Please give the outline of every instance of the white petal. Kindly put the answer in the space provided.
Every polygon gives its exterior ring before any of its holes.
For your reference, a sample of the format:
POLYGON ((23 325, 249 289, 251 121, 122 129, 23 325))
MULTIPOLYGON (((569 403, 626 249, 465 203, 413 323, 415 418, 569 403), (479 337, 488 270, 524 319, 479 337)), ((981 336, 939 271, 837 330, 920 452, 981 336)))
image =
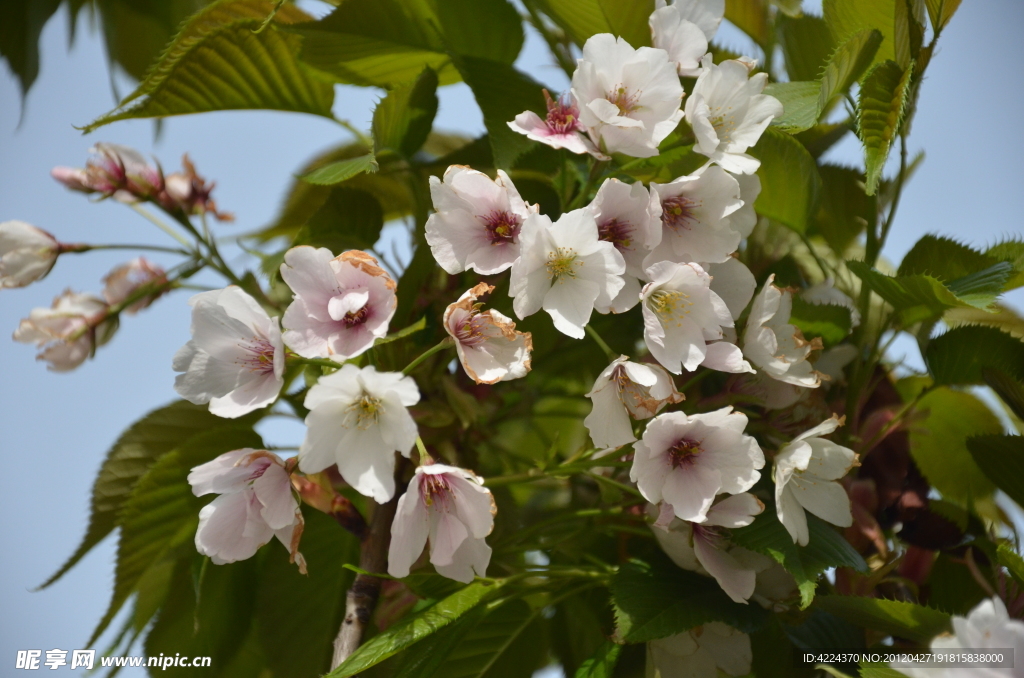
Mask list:
POLYGON ((429 519, 426 506, 422 502, 418 480, 415 476, 407 491, 399 498, 396 514, 391 527, 391 539, 388 560, 388 573, 392 576, 400 578, 408 576, 411 566, 419 558, 427 541, 429 526, 429 519))
POLYGON ((753 571, 742 567, 732 556, 708 543, 705 538, 695 534, 694 539, 694 548, 697 558, 701 564, 716 580, 725 592, 735 603, 746 603, 754 591, 756 575, 753 571))

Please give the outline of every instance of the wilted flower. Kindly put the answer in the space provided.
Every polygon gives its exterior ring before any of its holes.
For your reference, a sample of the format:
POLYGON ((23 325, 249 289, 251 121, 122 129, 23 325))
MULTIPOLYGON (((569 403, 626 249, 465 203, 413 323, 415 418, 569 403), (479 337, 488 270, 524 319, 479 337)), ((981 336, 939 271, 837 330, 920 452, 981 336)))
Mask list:
POLYGON ((435 213, 428 218, 425 229, 426 240, 437 263, 450 275, 472 269, 484 275, 496 274, 509 268, 519 255, 521 226, 531 211, 503 170, 497 170, 497 179, 493 180, 483 173, 464 166, 454 165, 447 168, 442 181, 430 176, 430 191, 435 213))
POLYGON ((305 420, 308 430, 299 452, 299 468, 306 473, 316 473, 336 464, 343 479, 360 493, 380 503, 386 503, 395 493, 395 451, 408 458, 417 437, 416 424, 406 408, 418 403, 420 395, 414 379, 399 373, 379 372, 372 366, 360 368, 350 363, 335 372, 322 377, 307 393, 304 404, 310 411, 305 420))
POLYGON ((513 306, 517 315, 522 319, 542 309, 549 313, 556 329, 574 338, 582 338, 594 308, 608 307, 624 285, 622 276, 626 268, 623 257, 611 242, 598 240, 599 232, 592 213, 584 208, 563 214, 554 225, 546 215, 532 214, 524 221, 520 236, 523 250, 512 268, 509 294, 515 298, 513 306))
POLYGON ((579 121, 579 109, 571 93, 565 95, 554 101, 546 89, 543 92, 546 100, 547 114, 544 119, 532 111, 526 111, 516 116, 508 125, 512 130, 525 135, 531 139, 548 145, 554 148, 564 148, 574 153, 580 154, 589 153, 601 159, 607 159, 586 135, 586 130, 579 121))
POLYGON ((22 287, 45 277, 53 267, 61 251, 61 244, 49 233, 24 222, 15 220, 0 223, 0 289, 22 287))
POLYGON ((587 397, 592 399, 593 409, 584 422, 596 447, 603 449, 618 447, 636 441, 630 419, 641 420, 651 418, 667 405, 677 403, 685 399, 677 390, 671 376, 660 366, 629 362, 627 356, 621 356, 615 360, 599 375, 587 397))
POLYGON ((108 316, 109 306, 102 300, 92 295, 77 293, 67 290, 55 299, 51 308, 34 308, 27 319, 23 319, 13 336, 14 340, 24 343, 32 343, 42 350, 37 356, 37 360, 44 360, 50 363, 49 370, 60 372, 69 371, 77 367, 92 355, 96 347, 103 345, 112 337, 117 328, 117 320, 108 316))
POLYGON ((751 76, 748 64, 737 60, 726 60, 716 66, 708 55, 702 59, 700 74, 685 108, 686 117, 693 129, 697 142, 693 150, 706 156, 726 170, 741 174, 753 174, 760 165, 760 161, 747 154, 746 150, 756 143, 773 118, 781 116, 784 110, 778 99, 761 93, 769 76, 762 72, 751 76))
POLYGON ((292 491, 289 474, 278 456, 267 451, 246 448, 229 452, 191 470, 188 480, 196 497, 216 492, 219 496, 200 510, 198 528, 195 538, 197 550, 218 565, 249 559, 261 547, 276 536, 290 553, 291 562, 297 563, 301 573, 306 574, 306 564, 298 548, 304 524, 302 513, 292 491))
POLYGON ((821 384, 821 375, 813 369, 807 359, 811 351, 822 347, 820 339, 816 338, 809 342, 805 340, 799 329, 789 323, 792 306, 791 293, 773 285, 774 277, 772 273, 761 291, 754 299, 743 336, 743 351, 753 364, 774 379, 796 386, 814 388, 821 384))
POLYGON ((683 114, 680 108, 683 92, 675 67, 664 50, 645 47, 634 49, 623 39, 606 33, 591 36, 584 45, 582 57, 572 78, 572 92, 580 107, 580 119, 601 151, 607 153, 622 153, 636 157, 650 157, 658 154, 658 144, 676 128, 683 114))
POLYGON ((799 435, 781 449, 775 459, 774 477, 777 515, 795 542, 803 546, 808 545, 809 535, 805 510, 840 527, 849 527, 853 523, 850 500, 843 486, 837 481, 845 476, 857 463, 857 456, 852 450, 820 437, 834 432, 843 422, 834 416, 815 427, 799 435))
POLYGON ((651 503, 665 502, 671 505, 677 518, 703 524, 716 496, 720 494, 737 494, 748 491, 760 477, 759 471, 764 465, 764 455, 754 438, 743 434, 748 417, 727 407, 708 413, 688 415, 682 412, 662 413, 649 423, 641 440, 634 444, 635 455, 629 478, 636 483, 642 495, 651 503))
POLYGON ((417 467, 406 492, 399 500, 391 531, 392 535, 388 560, 388 574, 400 578, 408 576, 410 568, 419 557, 428 539, 430 544, 430 561, 441 575, 467 584, 477 576, 485 576, 492 552, 485 539, 493 529, 496 506, 491 492, 482 485, 482 480, 470 471, 440 464, 417 467))
POLYGON ((163 207, 169 211, 182 210, 186 215, 209 213, 220 221, 233 221, 233 214, 218 211, 215 202, 210 195, 216 183, 208 182, 197 173, 187 154, 182 157, 183 172, 171 173, 164 178, 165 189, 157 198, 163 207))
POLYGON ((675 5, 667 5, 661 0, 660 7, 653 12, 649 19, 653 47, 666 50, 670 59, 676 66, 678 74, 685 77, 695 77, 699 75, 700 60, 708 52, 708 39, 699 26, 683 17, 679 7, 675 5))
POLYGON ((467 374, 478 384, 491 384, 525 376, 530 371, 530 356, 532 349, 532 334, 515 331, 515 322, 495 309, 481 311, 478 298, 493 291, 494 287, 482 282, 463 294, 458 301, 448 306, 443 316, 443 324, 448 334, 454 339, 460 361, 467 374))
POLYGON ((133 203, 155 198, 164 190, 164 179, 160 169, 151 166, 137 150, 122 145, 100 142, 88 150, 94 155, 88 161, 85 169, 57 167, 52 170, 51 175, 70 189, 88 193, 98 193, 124 203, 133 203))
POLYGON ((389 323, 397 307, 396 283, 372 256, 358 250, 347 251, 335 258, 329 249, 300 246, 287 250, 281 270, 282 277, 295 294, 282 319, 285 344, 304 358, 335 357, 345 360, 359 355, 371 347, 376 339, 386 335, 389 323))
POLYGON ((284 383, 285 351, 277 318, 271 318, 251 296, 236 286, 224 288, 194 295, 188 302, 192 308, 191 340, 176 353, 173 360, 173 370, 184 373, 176 376, 174 388, 179 395, 195 404, 210 403, 209 412, 221 417, 234 418, 274 403, 284 383))
POLYGON ((729 676, 742 676, 750 673, 752 661, 752 650, 749 636, 728 625, 718 622, 711 622, 679 634, 648 642, 648 665, 655 667, 660 678, 717 678, 720 669, 729 676))
MULTIPOLYGON (((111 270, 103 279, 104 285, 103 296, 111 306, 122 304, 145 286, 152 286, 157 287, 162 283, 167 283, 166 272, 160 266, 156 265, 141 256, 111 270)), ((132 303, 123 310, 130 314, 134 314, 147 307, 167 290, 165 289, 154 289, 152 293, 144 296, 132 303)))

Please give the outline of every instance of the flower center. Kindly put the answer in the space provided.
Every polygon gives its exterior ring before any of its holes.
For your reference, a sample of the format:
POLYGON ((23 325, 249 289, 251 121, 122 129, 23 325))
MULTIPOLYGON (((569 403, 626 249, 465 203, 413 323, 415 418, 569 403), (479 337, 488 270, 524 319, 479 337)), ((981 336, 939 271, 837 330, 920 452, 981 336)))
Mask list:
POLYGON ((598 225, 599 240, 610 242, 619 250, 622 251, 631 249, 633 228, 629 222, 621 221, 617 218, 613 218, 598 225))
POLYGON ((665 226, 677 230, 681 229, 690 230, 690 221, 695 221, 692 211, 697 203, 683 196, 675 196, 667 198, 663 198, 661 202, 662 206, 662 221, 665 226))
POLYGON ((713 117, 709 117, 710 124, 714 127, 720 143, 727 144, 731 142, 731 134, 736 130, 736 121, 730 116, 727 117, 724 113, 719 112, 713 117))
POLYGON ((436 501, 442 510, 448 510, 448 503, 452 493, 452 489, 446 475, 442 474, 424 474, 421 483, 421 495, 426 506, 430 508, 436 501))
POLYGON ((633 409, 639 409, 641 405, 651 400, 649 389, 638 384, 630 379, 625 368, 621 364, 613 370, 612 379, 615 385, 620 401, 624 404, 633 409))
POLYGON ((253 337, 250 341, 238 344, 246 353, 234 362, 254 373, 262 375, 274 372, 274 360, 275 348, 267 339, 259 337, 253 337))
POLYGON ((691 465, 696 461, 696 457, 702 452, 699 442, 694 442, 683 438, 667 450, 670 457, 673 469, 691 465))
POLYGON ((689 295, 684 292, 675 290, 659 290, 650 296, 650 304, 652 308, 662 321, 670 321, 676 318, 676 316, 686 316, 690 311, 689 307, 693 305, 693 301, 689 301, 689 295))
POLYGON ((347 329, 361 324, 366 322, 369 313, 368 309, 368 305, 367 305, 353 312, 348 312, 343 316, 342 321, 345 325, 347 329))
POLYGON ((484 330, 487 325, 487 319, 482 316, 478 311, 474 310, 467 313, 465 317, 456 322, 453 328, 456 340, 462 345, 471 347, 476 346, 486 341, 484 330))
POLYGON ((549 253, 547 259, 546 266, 549 276, 553 280, 561 280, 564 278, 576 279, 577 269, 583 267, 583 261, 579 261, 574 249, 560 247, 555 251, 549 253))
POLYGON ((483 221, 489 237, 491 245, 513 244, 519 232, 522 219, 511 212, 494 210, 489 214, 481 217, 483 221))
POLYGON ((380 416, 384 411, 382 404, 380 399, 368 395, 364 393, 360 398, 348 406, 346 410, 346 420, 343 425, 347 428, 350 424, 352 417, 355 417, 355 424, 358 429, 365 430, 371 426, 377 424, 380 416))
POLYGON ((551 131, 560 134, 567 134, 576 131, 579 127, 578 121, 579 111, 576 105, 567 97, 561 97, 557 100, 553 100, 545 89, 544 93, 547 103, 547 109, 546 124, 551 131))
POLYGON ((640 95, 640 91, 630 92, 624 85, 619 84, 607 95, 607 100, 613 104, 618 108, 620 116, 626 116, 637 111, 641 108, 639 104, 640 95))

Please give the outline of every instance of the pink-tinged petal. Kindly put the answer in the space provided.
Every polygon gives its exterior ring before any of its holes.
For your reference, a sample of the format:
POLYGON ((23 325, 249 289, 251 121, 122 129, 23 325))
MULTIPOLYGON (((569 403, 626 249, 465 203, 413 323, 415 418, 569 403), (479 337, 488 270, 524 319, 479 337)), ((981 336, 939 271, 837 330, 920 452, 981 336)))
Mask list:
POLYGON ((430 561, 436 566, 442 566, 452 564, 455 553, 459 547, 469 536, 468 530, 455 513, 452 506, 439 502, 435 502, 428 513, 430 521, 430 561))
POLYGON ((464 524, 472 538, 481 539, 490 534, 493 529, 496 506, 491 492, 484 487, 475 482, 461 478, 449 476, 453 497, 455 512, 459 520, 464 524))
POLYGON ((388 562, 388 572, 391 576, 401 578, 408 576, 411 567, 421 555, 428 538, 430 522, 427 508, 423 502, 418 483, 415 478, 406 491, 399 499, 396 514, 392 523, 388 562))
POLYGON ((694 535, 694 550, 699 561, 711 576, 715 578, 723 590, 734 602, 746 604, 750 597, 754 593, 756 574, 753 570, 745 569, 730 555, 723 550, 717 548, 698 533, 694 535))
POLYGON ((718 469, 704 467, 699 461, 688 466, 673 469, 665 479, 661 494, 665 501, 671 504, 678 518, 699 523, 703 521, 722 485, 722 476, 718 469))
POLYGON ((305 558, 302 553, 298 551, 298 547, 304 525, 301 512, 296 508, 295 519, 293 523, 274 531, 274 535, 289 552, 290 558, 290 562, 297 565, 300 573, 304 575, 308 574, 305 558))
POLYGON ((452 559, 452 563, 447 565, 434 565, 440 575, 464 583, 469 583, 477 576, 486 576, 486 572, 493 551, 486 543, 484 539, 466 538, 461 544, 452 559))
POLYGON ((707 519, 704 524, 708 526, 720 526, 730 528, 736 528, 750 525, 754 520, 755 516, 759 515, 764 509, 764 504, 755 496, 749 493, 740 493, 726 498, 713 505, 707 514, 707 519))
POLYGON ((754 373, 755 371, 743 357, 743 353, 736 345, 725 341, 708 343, 704 360, 701 364, 705 367, 712 369, 729 373, 754 373))
POLYGON ((734 628, 720 622, 711 622, 703 626, 704 631, 699 640, 701 648, 713 656, 717 667, 730 676, 742 676, 750 673, 753 656, 750 637, 734 628))
POLYGON ((238 492, 243 489, 253 470, 245 466, 238 465, 239 460, 256 451, 250 448, 245 448, 224 453, 212 460, 191 469, 187 479, 192 487, 195 496, 201 496, 212 493, 224 494, 238 492))
POLYGON ((224 396, 211 398, 209 409, 211 413, 224 418, 237 418, 255 410, 265 407, 273 403, 277 398, 283 385, 283 379, 276 378, 273 373, 250 379, 224 396))
POLYGON ((260 514, 265 522, 274 530, 278 530, 294 523, 296 510, 298 505, 292 493, 292 488, 289 475, 282 465, 271 463, 262 475, 253 482, 253 490, 262 505, 260 514))
POLYGON ((254 555, 258 549, 272 538, 273 532, 264 523, 262 529, 250 527, 249 512, 251 492, 237 492, 222 495, 201 509, 199 516, 199 524, 195 539, 197 550, 204 555, 210 556, 215 564, 224 564, 244 560, 254 555))

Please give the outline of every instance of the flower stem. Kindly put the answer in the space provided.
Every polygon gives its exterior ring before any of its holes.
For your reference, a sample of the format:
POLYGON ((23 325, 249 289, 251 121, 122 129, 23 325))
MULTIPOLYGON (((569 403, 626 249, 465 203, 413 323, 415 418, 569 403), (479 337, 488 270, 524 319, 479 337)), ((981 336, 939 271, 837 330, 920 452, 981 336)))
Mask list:
POLYGON ((313 359, 295 356, 295 361, 304 364, 324 367, 336 370, 340 369, 343 365, 328 359, 315 358, 313 359))
POLYGON ((411 362, 406 368, 402 370, 402 374, 407 376, 413 372, 416 367, 417 367, 430 356, 440 351, 453 345, 453 343, 450 337, 447 337, 423 353, 411 362))
POLYGON ((91 251, 104 250, 133 250, 148 251, 172 253, 187 256, 194 254, 190 251, 179 248, 139 244, 61 244, 61 253, 83 253, 91 251))
POLYGON ((194 249, 192 244, 187 241, 182 235, 146 210, 140 204, 129 204, 131 208, 146 219, 165 232, 190 251, 194 249))
POLYGON ((610 361, 616 360, 619 356, 616 352, 614 352, 592 326, 588 324, 585 328, 586 333, 593 339, 604 352, 610 361))

